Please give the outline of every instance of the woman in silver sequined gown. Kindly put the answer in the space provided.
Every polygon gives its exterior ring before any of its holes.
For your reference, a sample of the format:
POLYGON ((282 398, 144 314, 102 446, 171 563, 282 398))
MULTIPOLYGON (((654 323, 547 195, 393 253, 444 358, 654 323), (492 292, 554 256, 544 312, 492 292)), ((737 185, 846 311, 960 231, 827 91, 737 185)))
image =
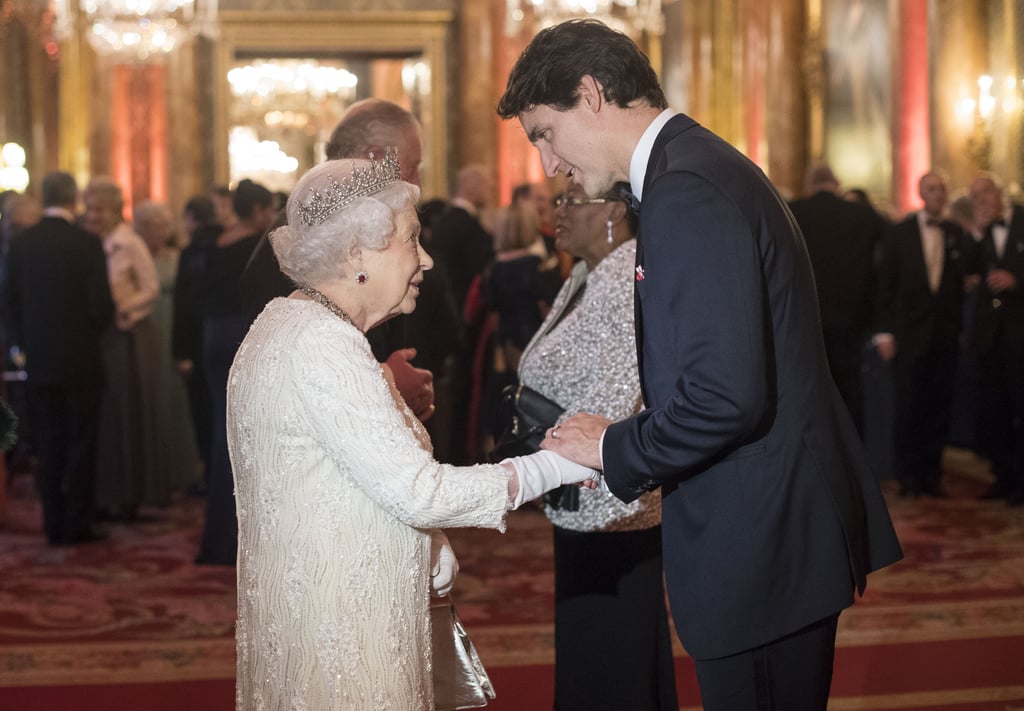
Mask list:
MULTIPOLYGON (((579 490, 578 511, 545 504, 545 512, 554 525, 556 656, 555 710, 561 711, 678 710, 662 573, 660 530, 660 492, 651 492, 626 505, 606 490, 579 490)), ((564 406, 565 418, 580 411, 595 412, 617 421, 642 408, 634 335, 633 284, 636 220, 615 189, 599 198, 588 198, 577 185, 570 183, 555 210, 557 246, 580 258, 559 293, 547 318, 524 352, 519 367, 520 382, 564 406)))

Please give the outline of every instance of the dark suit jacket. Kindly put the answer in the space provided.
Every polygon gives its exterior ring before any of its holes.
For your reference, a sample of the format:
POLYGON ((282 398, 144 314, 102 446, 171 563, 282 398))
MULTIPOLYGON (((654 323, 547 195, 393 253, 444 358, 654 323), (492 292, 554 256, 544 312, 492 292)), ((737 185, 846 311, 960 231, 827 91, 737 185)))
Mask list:
POLYGON ((100 239, 59 217, 45 217, 13 240, 8 258, 9 272, 5 293, 10 320, 11 342, 21 347, 26 355, 26 369, 30 386, 90 387, 102 385, 103 369, 100 351, 100 335, 113 318, 114 308, 107 276, 106 259, 100 239))
POLYGON ((627 502, 660 485, 663 490, 664 567, 680 641, 694 657, 709 659, 734 654, 779 638, 851 605, 854 587, 863 590, 866 574, 902 556, 880 489, 866 462, 856 431, 832 382, 825 357, 811 267, 794 218, 761 171, 728 144, 682 115, 674 117, 660 132, 651 154, 644 187, 637 254, 636 323, 643 395, 647 410, 607 428, 602 451, 606 481, 615 494, 627 502))
POLYGON ((493 239, 476 217, 457 205, 449 205, 438 218, 432 231, 432 239, 429 249, 431 256, 441 263, 449 283, 453 300, 461 314, 470 287, 475 277, 481 274, 486 266, 493 258, 493 239))
POLYGON ((851 329, 866 334, 870 326, 875 295, 874 271, 876 250, 883 234, 884 223, 875 211, 867 206, 847 201, 829 192, 821 192, 789 204, 802 233, 814 272, 822 323, 827 328, 851 329))
POLYGON ((929 285, 918 215, 914 213, 890 229, 883 242, 878 271, 878 301, 875 331, 894 334, 897 352, 902 356, 916 357, 929 353, 957 351, 962 317, 964 283, 973 247, 972 242, 955 223, 945 220, 941 224, 944 242, 943 270, 938 289, 934 294, 929 285))
POLYGON ((983 276, 978 293, 973 345, 978 353, 990 352, 1001 341, 1020 345, 1024 344, 1024 207, 1013 208, 1007 239, 1002 256, 997 258, 992 227, 987 228, 982 240, 977 249, 976 271, 983 276), (993 294, 986 285, 984 278, 985 273, 994 268, 1004 269, 1015 275, 1017 282, 1016 289, 993 294))

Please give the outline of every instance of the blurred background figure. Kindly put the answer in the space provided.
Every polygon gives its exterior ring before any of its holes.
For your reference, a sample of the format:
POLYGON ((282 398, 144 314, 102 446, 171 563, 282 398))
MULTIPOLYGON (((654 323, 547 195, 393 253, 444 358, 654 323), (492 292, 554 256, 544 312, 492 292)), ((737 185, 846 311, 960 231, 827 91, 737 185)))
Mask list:
POLYGON ((237 524, 231 465, 227 448, 225 415, 228 373, 233 359, 250 323, 250 318, 243 306, 240 288, 241 276, 258 242, 277 217, 276 197, 265 186, 243 178, 233 192, 233 207, 237 220, 217 235, 208 250, 204 272, 200 280, 203 366, 212 414, 211 441, 206 470, 206 508, 203 531, 196 560, 198 564, 235 565, 237 546, 237 524))
POLYGON ((173 496, 182 492, 196 480, 199 458, 184 382, 172 355, 173 298, 180 256, 179 244, 182 240, 173 215, 168 205, 147 201, 135 206, 133 223, 136 231, 146 244, 154 261, 159 285, 159 293, 149 318, 156 333, 156 348, 148 367, 151 375, 142 394, 146 417, 151 419, 156 437, 152 451, 152 460, 147 468, 151 476, 147 481, 143 500, 150 505, 165 506, 170 503, 173 496))
POLYGON ((562 282, 559 265, 549 252, 540 229, 540 219, 533 201, 514 202, 498 219, 494 233, 495 259, 483 274, 484 302, 490 323, 486 329, 488 335, 477 343, 477 359, 489 358, 480 380, 474 384, 474 400, 480 403, 480 430, 485 440, 478 451, 489 451, 501 430, 500 409, 502 388, 517 383, 517 372, 522 353, 546 316, 562 282))
POLYGON ((804 237, 814 272, 826 351, 831 375, 859 432, 864 436, 862 369, 873 316, 876 252, 885 226, 873 208, 839 198, 839 182, 829 165, 817 165, 807 172, 805 197, 789 204, 804 237))
POLYGON ((238 218, 234 208, 233 196, 233 192, 229 186, 225 185, 218 185, 211 188, 209 192, 209 197, 212 201, 214 209, 215 218, 215 222, 221 226, 225 230, 235 226, 238 218))
MULTIPOLYGON (((42 207, 34 197, 12 191, 7 191, 0 195, 0 293, 2 293, 7 278, 9 250, 14 238, 39 222, 42 216, 42 207)), ((35 473, 35 450, 25 382, 12 380, 6 383, 6 400, 17 416, 16 441, 5 453, 5 462, 8 473, 8 482, 17 473, 35 473)), ((0 299, 0 361, 3 365, 3 370, 22 371, 21 353, 11 338, 8 327, 10 315, 6 312, 6 303, 0 299)))
POLYGON ((223 228, 217 221, 213 202, 207 195, 195 195, 186 202, 182 216, 187 242, 180 254, 174 288, 171 346, 177 369, 186 384, 193 426, 204 475, 192 483, 191 493, 205 492, 205 467, 208 462, 212 429, 212 415, 209 391, 203 368, 202 337, 203 333, 202 312, 202 281, 209 252, 223 228))
POLYGON ((879 298, 874 341, 882 358, 894 364, 895 386, 895 429, 896 468, 902 496, 946 497, 941 487, 942 453, 948 438, 962 315, 965 276, 970 263, 971 245, 957 223, 944 218, 948 194, 945 177, 931 171, 919 179, 919 193, 923 207, 889 230, 883 242, 879 267, 879 298))
POLYGON ((155 327, 150 317, 159 295, 159 282, 153 258, 145 243, 123 219, 124 199, 120 186, 108 177, 92 178, 83 194, 85 210, 82 220, 83 227, 100 237, 106 257, 110 289, 116 308, 115 319, 102 338, 106 379, 100 419, 97 473, 97 507, 105 516, 119 520, 134 520, 155 476, 152 469, 160 435, 146 405, 145 393, 152 391, 159 345, 155 327))
POLYGON ((456 194, 432 226, 429 250, 438 270, 444 274, 454 304, 462 319, 463 331, 460 350, 456 357, 456 372, 462 375, 453 382, 452 435, 450 449, 450 464, 469 464, 475 462, 479 453, 479 441, 477 424, 479 401, 473 404, 473 382, 482 383, 487 379, 483 371, 486 356, 475 362, 478 344, 487 341, 487 313, 483 297, 481 277, 484 269, 494 258, 493 238, 480 219, 489 202, 491 182, 485 167, 472 164, 463 167, 458 173, 456 194))
POLYGON ((971 182, 970 189, 976 223, 984 226, 978 247, 976 268, 979 278, 972 346, 977 355, 980 379, 978 445, 980 453, 991 460, 995 481, 985 498, 1006 498, 1011 505, 1024 505, 1024 208, 1011 205, 1005 198, 1001 183, 995 175, 981 174, 971 182))
POLYGON ((20 347, 28 375, 28 400, 35 429, 39 460, 36 482, 43 511, 43 528, 49 545, 86 543, 103 537, 93 526, 95 491, 97 427, 104 378, 101 339, 115 315, 109 286, 104 251, 97 238, 74 224, 78 197, 77 185, 70 173, 48 173, 42 180, 43 219, 12 240, 4 294, 11 342, 20 347))

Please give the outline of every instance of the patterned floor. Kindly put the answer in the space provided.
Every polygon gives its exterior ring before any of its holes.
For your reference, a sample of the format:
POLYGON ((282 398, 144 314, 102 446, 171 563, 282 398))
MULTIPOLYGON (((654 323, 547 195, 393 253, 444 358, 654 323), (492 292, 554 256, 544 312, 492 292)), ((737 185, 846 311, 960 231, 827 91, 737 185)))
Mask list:
MULTIPOLYGON (((143 523, 112 526, 110 541, 73 548, 49 548, 41 543, 36 505, 25 477, 16 480, 10 495, 6 528, 0 529, 0 709, 6 692, 32 687, 227 680, 233 677, 234 570, 193 566, 202 502, 189 498, 143 523)), ((948 452, 945 483, 951 499, 902 500, 886 492, 907 559, 871 577, 867 595, 841 617, 832 709, 955 709, 959 711, 1003 711, 1024 708, 1024 509, 975 500, 987 483, 983 464, 962 450, 948 452)), ((506 533, 464 530, 450 533, 462 567, 455 594, 459 611, 487 666, 513 686, 518 674, 528 687, 529 679, 553 660, 551 542, 548 521, 534 509, 513 513, 506 533)), ((684 710, 700 708, 694 688, 679 689, 684 710)), ((535 708, 518 705, 499 689, 500 709, 535 708)), ((676 646, 681 672, 690 687, 685 652, 676 646)))

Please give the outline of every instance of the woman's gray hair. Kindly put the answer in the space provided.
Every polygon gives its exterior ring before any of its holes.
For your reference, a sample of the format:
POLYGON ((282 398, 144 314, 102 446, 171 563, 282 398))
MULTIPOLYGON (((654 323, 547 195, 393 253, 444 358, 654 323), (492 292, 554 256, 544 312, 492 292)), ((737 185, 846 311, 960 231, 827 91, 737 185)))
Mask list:
POLYGON ((403 182, 391 183, 377 192, 358 198, 333 211, 318 224, 308 225, 303 219, 303 211, 314 192, 329 191, 333 180, 342 185, 354 169, 365 170, 371 163, 366 160, 340 159, 319 164, 302 176, 292 191, 287 206, 287 224, 274 230, 269 237, 283 273, 299 285, 319 284, 342 276, 345 260, 357 249, 383 250, 396 229, 395 216, 406 209, 414 209, 419 196, 419 187, 403 182))

